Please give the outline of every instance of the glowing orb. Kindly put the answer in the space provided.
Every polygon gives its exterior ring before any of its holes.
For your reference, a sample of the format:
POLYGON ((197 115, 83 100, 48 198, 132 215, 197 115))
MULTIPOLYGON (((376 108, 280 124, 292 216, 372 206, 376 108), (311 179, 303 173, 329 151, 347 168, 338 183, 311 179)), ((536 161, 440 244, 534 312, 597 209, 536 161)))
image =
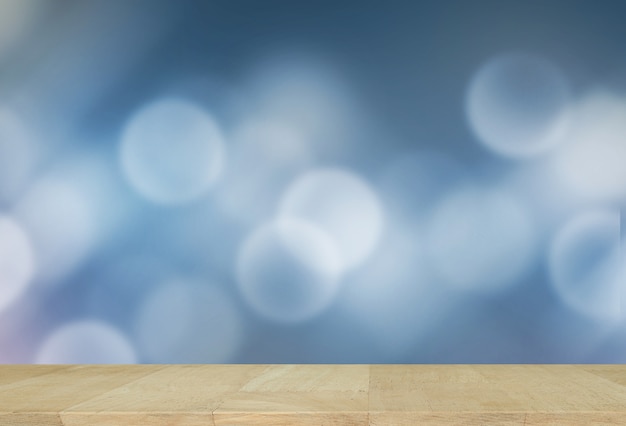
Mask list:
POLYGON ((617 320, 622 316, 620 302, 624 259, 620 256, 620 219, 619 212, 607 210, 585 212, 572 219, 563 226, 556 236, 552 244, 549 257, 550 272, 554 288, 565 304, 571 308, 587 316, 608 320, 617 320))
POLYGON ((295 218, 308 221, 326 232, 334 238, 340 251, 346 269, 354 268, 367 259, 377 244, 383 228, 383 211, 377 196, 367 183, 355 174, 339 169, 323 169, 308 172, 288 187, 280 205, 279 215, 284 218, 295 218))
POLYGON ((4 216, 0 216, 0 311, 8 307, 24 292, 34 275, 35 261, 32 247, 29 238, 23 229, 15 221, 8 217, 4 216))
POLYGON ((471 81, 467 97, 466 110, 470 125, 478 139, 487 147, 497 153, 509 157, 526 157, 542 153, 550 149, 561 140, 569 123, 569 112, 570 92, 565 78, 558 69, 548 61, 539 57, 523 54, 508 54, 493 59, 480 68, 471 81))
POLYGON ((294 220, 281 220, 266 225, 253 232, 243 245, 238 257, 237 270, 239 289, 245 301, 254 311, 271 320, 282 322, 295 322, 307 320, 319 314, 332 302, 338 288, 341 268, 340 256, 333 239, 320 229, 306 222, 294 220))
POLYGON ((516 283, 529 268, 534 256, 535 231, 532 220, 524 205, 514 197, 504 193, 471 187, 458 190, 448 195, 434 210, 427 229, 427 249, 433 267, 444 282, 455 288, 476 291, 495 291, 506 288, 516 283))
POLYGON ((217 180, 221 174, 225 157, 223 137, 218 125, 209 113, 190 103, 174 99, 167 99, 155 102, 143 108, 132 117, 123 134, 121 148, 121 161, 123 169, 131 185, 137 192, 156 203, 173 204, 188 202, 204 194, 217 180))
POLYGON ((67 324, 54 331, 43 343, 36 358, 36 363, 41 364, 132 364, 137 362, 134 348, 128 340, 121 332, 105 323, 93 320, 84 320, 67 324))

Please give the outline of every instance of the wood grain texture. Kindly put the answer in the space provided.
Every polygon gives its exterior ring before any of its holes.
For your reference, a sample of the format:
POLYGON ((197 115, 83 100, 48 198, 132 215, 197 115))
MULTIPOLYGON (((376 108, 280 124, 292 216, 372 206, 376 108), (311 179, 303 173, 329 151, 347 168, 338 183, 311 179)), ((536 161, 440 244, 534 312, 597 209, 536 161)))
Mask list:
POLYGON ((369 381, 369 365, 279 365, 268 369, 243 386, 240 390, 222 403, 214 412, 214 421, 216 425, 263 425, 270 424, 267 419, 272 418, 271 424, 286 425, 300 424, 305 425, 333 424, 350 425, 368 425, 368 399, 367 392, 369 381))
POLYGON ((626 366, 620 365, 85 365, 63 366, 28 365, 0 365, 0 425, 106 426, 115 425, 379 425, 626 425, 626 366))

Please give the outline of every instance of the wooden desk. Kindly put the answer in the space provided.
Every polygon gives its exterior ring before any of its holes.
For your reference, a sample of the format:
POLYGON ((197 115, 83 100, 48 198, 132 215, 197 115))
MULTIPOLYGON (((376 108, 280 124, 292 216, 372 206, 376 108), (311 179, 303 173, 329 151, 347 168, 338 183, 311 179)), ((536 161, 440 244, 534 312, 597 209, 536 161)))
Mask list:
POLYGON ((64 366, 26 365, 1 365, 0 370, 0 425, 47 425, 64 426, 145 425, 433 425, 626 425, 626 366, 616 365, 121 365, 73 365, 64 366))

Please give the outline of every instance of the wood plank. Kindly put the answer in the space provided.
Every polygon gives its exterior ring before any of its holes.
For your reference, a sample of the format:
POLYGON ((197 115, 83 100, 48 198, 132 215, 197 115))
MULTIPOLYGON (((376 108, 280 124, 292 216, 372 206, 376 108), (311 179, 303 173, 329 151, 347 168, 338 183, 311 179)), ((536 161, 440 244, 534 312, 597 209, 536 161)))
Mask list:
MULTIPOLYGON (((136 365, 131 367, 122 365, 94 365, 88 366, 76 365, 63 368, 44 374, 39 374, 43 371, 49 371, 50 367, 46 366, 32 365, 33 377, 8 384, 0 388, 0 425, 14 425, 18 424, 39 425, 56 425, 63 424, 59 414, 67 408, 74 405, 151 373, 163 367, 136 365)), ((0 375, 11 374, 12 366, 2 366, 0 375)))
POLYGON ((51 373, 53 372, 70 368, 68 365, 43 365, 35 366, 28 364, 16 364, 11 366, 8 368, 2 368, 0 376, 0 387, 14 383, 22 380, 29 379, 51 373))
POLYGON ((243 386, 239 392, 226 399, 214 412, 215 425, 231 425, 235 424, 256 425, 291 425, 295 424, 306 425, 334 424, 349 425, 368 425, 368 401, 367 392, 369 384, 369 365, 277 365, 269 368, 260 375, 243 386))
POLYGON ((610 365, 580 365, 576 367, 581 369, 590 373, 603 378, 619 385, 626 386, 626 368, 622 368, 622 366, 610 365))
POLYGON ((0 368, 0 425, 47 425, 64 426, 145 425, 150 426, 173 425, 377 425, 626 425, 626 365, 614 365, 151 365, 17 366, 7 365, 0 368))
POLYGON ((61 414, 61 418, 66 426, 109 425, 113 423, 127 425, 162 425, 166 424, 197 425, 213 425, 212 413, 227 396, 239 390, 246 382, 261 375, 268 367, 263 365, 174 365, 164 367, 160 370, 133 382, 103 393, 89 400, 65 409, 61 414))
POLYGON ((602 424, 626 424, 626 389, 620 385, 599 380, 583 369, 567 365, 431 365, 427 366, 372 366, 370 386, 370 416, 371 424, 381 425, 386 424, 457 424, 476 425, 485 424, 530 425, 559 424, 565 425, 602 424))

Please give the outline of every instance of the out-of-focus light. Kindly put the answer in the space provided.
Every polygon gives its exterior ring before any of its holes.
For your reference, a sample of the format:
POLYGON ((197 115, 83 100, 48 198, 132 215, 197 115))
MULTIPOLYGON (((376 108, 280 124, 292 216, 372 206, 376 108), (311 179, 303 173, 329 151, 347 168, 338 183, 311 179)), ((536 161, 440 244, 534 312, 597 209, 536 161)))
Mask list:
POLYGON ((81 191, 69 181, 51 177, 36 182, 16 205, 14 211, 15 215, 23 224, 31 239, 38 265, 36 280, 47 284, 60 282, 63 278, 75 268, 95 242, 96 237, 97 225, 94 221, 94 213, 81 191))
POLYGON ((349 146, 354 135, 354 130, 364 126, 357 126, 357 114, 355 106, 351 101, 347 88, 336 69, 331 65, 313 55, 291 52, 284 52, 280 54, 270 55, 257 68, 252 79, 251 90, 257 102, 259 111, 270 120, 278 118, 293 126, 309 137, 316 154, 334 155, 343 152, 349 146))
POLYGON ((598 210, 583 213, 568 221, 557 234, 551 246, 549 257, 550 273, 554 289, 566 305, 576 311, 593 318, 611 321, 619 320, 622 316, 620 303, 622 294, 622 286, 623 260, 620 254, 620 212, 609 210, 598 210))
POLYGON ((7 108, 0 107, 0 203, 14 201, 27 184, 37 160, 38 154, 34 139, 22 121, 17 115, 7 108))
POLYGON ((441 196, 454 185, 458 184, 463 176, 462 167, 452 158, 442 153, 429 150, 415 150, 400 155, 389 163, 383 172, 377 186, 386 206, 397 216, 405 220, 417 219, 429 211, 441 196))
POLYGON ((283 219, 263 226, 251 234, 241 247, 237 263, 237 276, 240 293, 249 306, 259 314, 271 320, 282 322, 295 322, 307 320, 319 314, 332 303, 337 292, 341 271, 341 257, 333 239, 322 230, 307 222, 289 219, 283 219))
POLYGON ((229 166, 220 185, 216 187, 215 198, 218 204, 229 216, 247 224, 257 224, 268 220, 274 215, 282 190, 296 175, 312 163, 313 156, 304 136, 295 128, 279 121, 258 120, 246 122, 234 132, 231 138, 232 147, 229 153, 229 166))
POLYGON ((139 351, 143 361, 161 363, 217 363, 232 362, 242 340, 243 331, 241 318, 231 298, 220 288, 213 284, 187 280, 175 279, 161 284, 144 302, 137 314, 134 330, 139 351))
POLYGON ((106 157, 96 150, 92 152, 66 159, 68 164, 59 163, 58 167, 63 169, 62 173, 65 178, 72 181, 76 189, 81 195, 87 205, 97 227, 94 232, 99 240, 105 240, 117 237, 124 226, 129 224, 133 205, 134 197, 125 191, 126 182, 116 171, 114 158, 106 157))
POLYGON ((211 74, 207 74, 207 70, 203 68, 199 72, 188 75, 178 76, 161 89, 162 96, 167 98, 184 99, 200 107, 210 111, 219 124, 224 134, 228 135, 229 159, 230 165, 230 147, 234 142, 230 136, 233 132, 237 133, 244 117, 254 114, 254 103, 249 94, 244 87, 234 84, 229 80, 220 78, 211 74))
POLYGON ((553 163, 556 176, 572 194, 589 199, 612 199, 626 196, 626 100, 606 92, 597 91, 582 99, 576 107, 574 114, 575 119, 568 136, 568 143, 554 156, 553 163))
POLYGON ((546 243, 554 229, 570 216, 572 211, 580 209, 580 201, 563 189, 563 185, 555 178, 553 170, 550 164, 551 158, 547 157, 536 161, 526 162, 512 170, 504 177, 505 185, 516 193, 532 211, 537 229, 537 235, 542 244, 546 243))
POLYGON ((534 223, 524 205, 514 196, 495 190, 489 190, 472 187, 458 189, 446 196, 434 210, 427 227, 427 250, 433 266, 440 277, 452 287, 464 290, 488 292, 501 290, 515 284, 531 266, 535 249, 535 234, 534 223))
POLYGON ((499 154, 509 157, 526 157, 540 154, 551 149, 562 140, 570 122, 569 112, 570 92, 566 79, 559 70, 549 61, 540 57, 524 54, 507 54, 493 59, 480 68, 471 81, 466 99, 466 110, 470 125, 478 139, 490 149, 499 154))
POLYGON ((0 215, 0 312, 9 306, 24 292, 34 275, 35 261, 33 250, 28 236, 18 223, 9 217, 0 215))
POLYGON ((137 362, 135 351, 132 345, 124 334, 104 322, 93 320, 83 320, 70 323, 60 327, 48 336, 39 350, 35 362, 39 364, 132 364, 137 362))
POLYGON ((280 204, 279 215, 284 218, 296 218, 307 221, 321 228, 335 239, 346 269, 354 268, 366 260, 378 243, 384 224, 382 207, 376 194, 364 180, 349 171, 331 168, 314 170, 303 175, 288 187, 280 204))
POLYGON ((6 52, 15 47, 15 45, 31 26, 40 11, 44 5, 41 0, 0 0, 0 60, 6 52))
POLYGON ((224 167, 225 155, 224 141, 219 125, 208 112, 187 101, 175 99, 163 99, 150 104, 138 111, 131 119, 123 133, 120 153, 123 170, 132 187, 143 196, 154 202, 164 204, 173 204, 184 203, 195 199, 202 195, 218 180, 224 167))
POLYGON ((443 298, 441 288, 433 285, 433 280, 424 255, 424 239, 416 227, 393 225, 385 234, 380 244, 369 261, 355 272, 347 276, 338 301, 342 309, 355 319, 367 334, 371 336, 383 354, 397 357, 408 355, 416 341, 437 322, 446 309, 451 299, 449 293, 443 298))

